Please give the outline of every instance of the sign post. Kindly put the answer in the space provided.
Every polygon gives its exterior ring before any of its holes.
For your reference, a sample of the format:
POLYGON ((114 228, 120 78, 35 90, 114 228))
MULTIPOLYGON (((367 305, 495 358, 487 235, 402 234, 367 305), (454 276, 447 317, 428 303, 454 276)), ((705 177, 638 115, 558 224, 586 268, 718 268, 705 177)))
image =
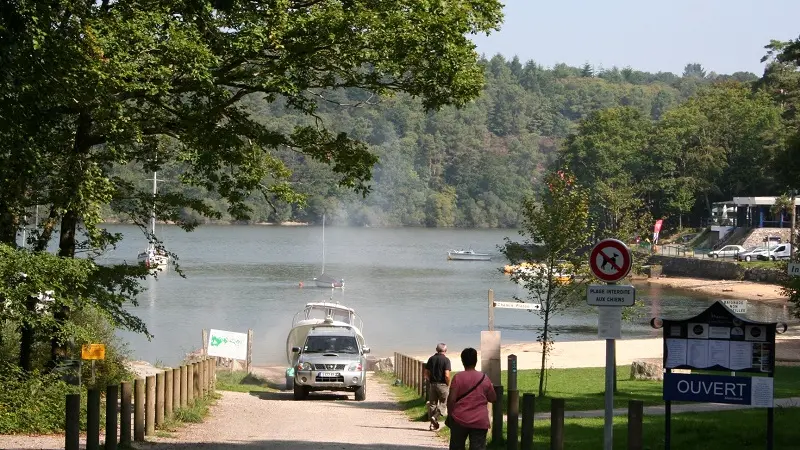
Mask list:
POLYGON ((86 344, 82 346, 81 353, 81 360, 91 360, 91 383, 94 384, 95 382, 95 360, 105 360, 105 344, 86 344))
POLYGON ((608 284, 604 285, 589 285, 587 291, 587 304, 600 307, 598 318, 598 337, 606 339, 605 396, 604 440, 604 450, 611 450, 613 446, 613 414, 614 384, 616 371, 615 340, 621 337, 621 307, 626 306, 632 306, 635 302, 635 290, 633 286, 615 284, 629 275, 632 265, 632 254, 627 246, 622 242, 616 239, 605 239, 596 244, 590 254, 589 265, 594 277, 608 284))
POLYGON ((775 335, 786 330, 785 323, 778 332, 777 323, 755 322, 739 316, 723 302, 717 301, 697 316, 682 320, 673 320, 654 318, 650 324, 655 328, 663 328, 663 366, 665 370, 663 388, 663 397, 665 401, 665 450, 670 450, 671 440, 671 401, 686 401, 736 404, 767 408, 767 450, 772 450, 774 437, 773 382, 775 363, 775 335), (744 373, 749 376, 738 376, 672 373, 672 369, 689 369, 722 372, 744 373))

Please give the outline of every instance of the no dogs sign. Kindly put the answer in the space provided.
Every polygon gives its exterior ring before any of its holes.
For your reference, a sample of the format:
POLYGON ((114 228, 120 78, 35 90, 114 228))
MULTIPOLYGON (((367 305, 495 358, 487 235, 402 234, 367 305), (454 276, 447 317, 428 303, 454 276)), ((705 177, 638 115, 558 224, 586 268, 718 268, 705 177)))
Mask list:
POLYGON ((595 277, 602 281, 610 283, 614 283, 626 277, 630 272, 632 265, 632 255, 628 247, 622 242, 616 239, 605 239, 596 244, 593 248, 590 255, 589 263, 591 270, 595 277))

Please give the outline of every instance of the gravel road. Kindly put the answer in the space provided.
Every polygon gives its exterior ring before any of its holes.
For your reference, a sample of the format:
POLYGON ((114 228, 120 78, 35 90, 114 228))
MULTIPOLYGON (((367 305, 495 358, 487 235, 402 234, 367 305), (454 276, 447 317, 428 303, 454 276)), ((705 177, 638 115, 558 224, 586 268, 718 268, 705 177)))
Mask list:
MULTIPOLYGON (((361 449, 405 450, 447 448, 446 443, 429 430, 426 422, 412 422, 400 411, 387 386, 370 377, 368 383, 367 401, 354 402, 352 393, 346 396, 333 393, 312 393, 306 401, 293 401, 291 392, 259 393, 246 393, 224 392, 204 423, 185 426, 170 438, 155 437, 149 443, 137 444, 136 448, 156 450, 187 450, 197 448, 209 450, 240 449, 304 450, 361 449)), ((0 436, 0 449, 63 449, 63 437, 19 437, 0 436)))

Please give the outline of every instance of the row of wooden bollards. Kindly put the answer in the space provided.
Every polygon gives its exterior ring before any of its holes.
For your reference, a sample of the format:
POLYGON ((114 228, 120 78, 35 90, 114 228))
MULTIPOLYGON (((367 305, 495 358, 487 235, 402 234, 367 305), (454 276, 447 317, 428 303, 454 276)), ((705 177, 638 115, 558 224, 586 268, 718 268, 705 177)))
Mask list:
MULTIPOLYGON (((508 450, 531 450, 533 446, 535 404, 535 395, 527 392, 522 395, 522 410, 520 415, 520 399, 517 387, 516 355, 509 355, 508 372, 508 396, 504 397, 504 386, 494 386, 497 400, 492 406, 492 425, 491 434, 493 442, 505 442, 508 450), (507 402, 505 418, 503 401, 507 402), (505 437, 504 435, 504 422, 507 422, 505 437)), ((425 399, 427 390, 423 377, 424 361, 395 352, 395 376, 405 385, 413 388, 425 399)), ((628 450, 641 450, 643 446, 643 402, 638 400, 630 400, 628 407, 628 450)), ((565 400, 561 398, 552 398, 550 412, 550 450, 564 450, 564 430, 565 400)))
POLYGON ((400 380, 405 385, 413 388, 420 396, 427 397, 427 384, 424 379, 424 375, 425 363, 415 358, 395 352, 394 357, 394 369, 396 378, 400 380))
MULTIPOLYGON (((216 358, 204 358, 175 368, 167 369, 155 375, 135 379, 132 387, 130 382, 122 382, 120 386, 107 386, 106 391, 106 399, 105 450, 116 450, 118 445, 129 446, 132 440, 141 441, 155 433, 155 429, 173 416, 175 410, 192 406, 196 399, 203 398, 213 393, 215 388, 216 358), (117 420, 119 416, 119 439, 117 439, 117 420)), ((87 403, 86 450, 100 450, 100 390, 95 388, 87 391, 87 403)), ((66 417, 65 450, 78 450, 80 446, 80 394, 68 394, 66 400, 66 417)))

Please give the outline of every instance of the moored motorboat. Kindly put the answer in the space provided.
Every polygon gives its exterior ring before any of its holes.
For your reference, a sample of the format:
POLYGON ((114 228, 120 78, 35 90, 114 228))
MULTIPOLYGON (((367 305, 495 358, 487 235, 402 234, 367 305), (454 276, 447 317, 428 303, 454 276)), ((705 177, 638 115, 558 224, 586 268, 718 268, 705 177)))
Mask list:
POLYGON ((356 333, 358 342, 361 347, 365 346, 363 335, 363 321, 352 309, 338 303, 326 302, 313 302, 305 305, 304 309, 295 314, 292 323, 292 327, 287 337, 286 348, 287 362, 291 368, 294 364, 295 353, 291 352, 293 347, 302 347, 305 343, 307 335, 312 328, 320 326, 338 326, 351 328, 356 333))
POLYGON ((467 250, 448 250, 448 260, 478 261, 487 261, 491 260, 491 256, 486 253, 478 253, 471 249, 467 250))

